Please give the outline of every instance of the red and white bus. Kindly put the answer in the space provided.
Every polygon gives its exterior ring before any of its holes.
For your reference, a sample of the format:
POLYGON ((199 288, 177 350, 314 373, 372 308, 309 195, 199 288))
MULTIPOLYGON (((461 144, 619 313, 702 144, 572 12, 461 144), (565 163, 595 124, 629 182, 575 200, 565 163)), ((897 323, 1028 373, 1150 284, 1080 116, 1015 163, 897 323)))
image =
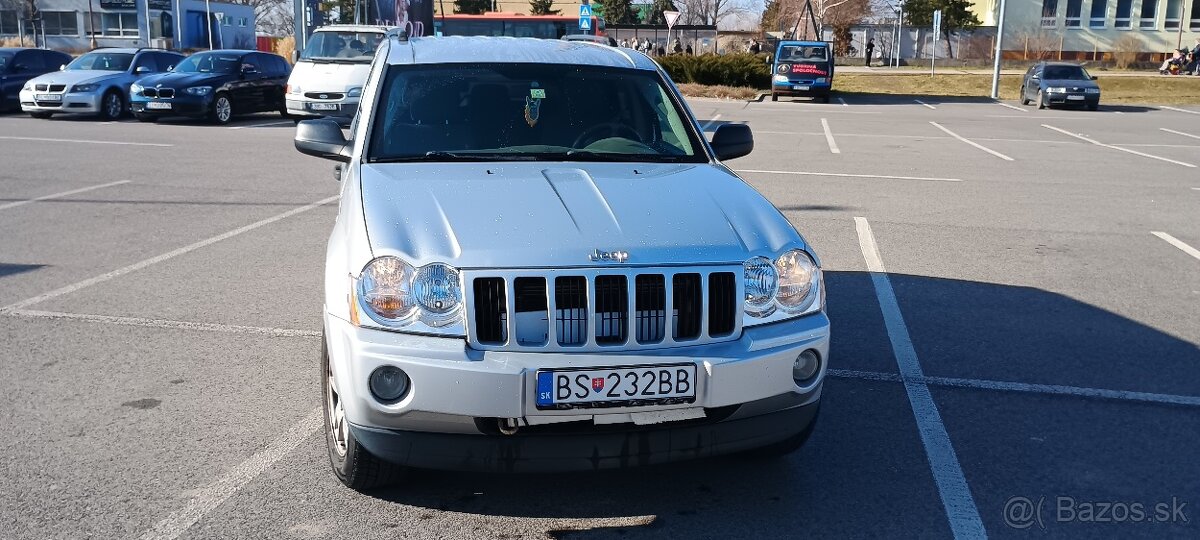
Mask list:
POLYGON ((490 12, 480 15, 468 15, 458 14, 434 15, 434 29, 445 36, 498 36, 529 37, 549 39, 559 39, 565 35, 581 34, 604 35, 605 24, 602 17, 592 16, 592 28, 588 31, 579 30, 579 18, 565 15, 526 15, 518 13, 490 12))

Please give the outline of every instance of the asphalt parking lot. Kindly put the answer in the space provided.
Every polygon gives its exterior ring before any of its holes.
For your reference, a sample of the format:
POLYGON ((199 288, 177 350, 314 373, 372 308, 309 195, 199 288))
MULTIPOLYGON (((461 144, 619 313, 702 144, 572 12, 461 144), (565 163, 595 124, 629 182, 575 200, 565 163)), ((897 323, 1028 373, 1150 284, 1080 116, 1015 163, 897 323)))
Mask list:
POLYGON ((1200 537, 1200 170, 1200 108, 1110 106, 1097 112, 1026 109, 1010 102, 853 98, 830 103, 691 101, 693 111, 709 129, 721 122, 748 122, 756 136, 755 152, 728 163, 789 217, 823 259, 833 331, 831 369, 816 430, 805 449, 783 460, 763 461, 737 456, 652 468, 590 474, 504 476, 423 472, 402 487, 365 495, 347 490, 330 473, 320 426, 318 353, 321 273, 337 190, 330 163, 294 151, 291 123, 267 114, 222 127, 186 122, 147 124, 0 115, 0 342, 7 354, 0 368, 5 466, 0 490, 0 522, 6 538, 512 538, 1079 537, 1200 537))

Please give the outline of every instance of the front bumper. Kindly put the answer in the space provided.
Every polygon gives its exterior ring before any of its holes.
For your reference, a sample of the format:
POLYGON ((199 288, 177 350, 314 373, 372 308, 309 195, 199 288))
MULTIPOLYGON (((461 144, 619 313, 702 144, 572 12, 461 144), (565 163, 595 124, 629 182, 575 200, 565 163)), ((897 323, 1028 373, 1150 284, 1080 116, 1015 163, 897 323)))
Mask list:
POLYGON ((299 97, 295 94, 288 94, 285 99, 286 108, 289 115, 297 117, 320 118, 318 117, 353 118, 359 108, 359 98, 344 98, 340 100, 317 100, 299 97), (336 106, 336 109, 314 109, 314 105, 318 107, 325 106, 336 106))
POLYGON ((829 94, 831 90, 831 83, 816 83, 805 81, 790 81, 785 83, 773 81, 772 86, 772 92, 777 95, 798 96, 816 96, 829 94))
POLYGON ((159 98, 134 97, 130 104, 132 111, 136 114, 165 117, 166 116, 181 116, 198 117, 207 115, 210 111, 211 101, 211 96, 201 96, 179 95, 184 93, 180 90, 174 98, 167 99, 159 98), (171 109, 149 108, 148 103, 170 103, 171 109))
POLYGON ((38 92, 22 90, 19 94, 20 105, 23 112, 44 112, 94 114, 100 112, 102 95, 97 93, 62 93, 38 92), (61 101, 40 100, 36 98, 50 94, 60 96, 61 101))
POLYGON ((1098 105, 1100 98, 1100 94, 1091 94, 1078 92, 1052 93, 1045 93, 1046 105, 1083 106, 1094 106, 1098 105))
POLYGON ((774 409, 760 414, 812 403, 818 400, 829 354, 829 320, 824 313, 745 329, 737 340, 702 345, 612 353, 551 353, 473 350, 464 339, 396 333, 358 327, 326 313, 325 318, 326 337, 331 366, 348 421, 362 428, 480 435, 477 419, 516 419, 520 425, 533 426, 570 422, 633 423, 632 413, 655 412, 684 409, 708 411, 775 398, 774 409), (692 403, 599 409, 539 410, 536 406, 536 371, 547 368, 584 368, 685 363, 697 364, 696 397, 692 403), (401 368, 411 379, 410 391, 398 403, 384 404, 373 399, 368 387, 368 375, 384 364, 401 368), (791 379, 792 367, 798 354, 807 349, 815 349, 821 357, 821 371, 802 388, 791 379))
MULTIPOLYGON (((585 429, 526 429, 512 435, 477 435, 430 433, 380 429, 351 425, 352 436, 374 455, 391 462, 418 468, 496 472, 558 472, 632 467, 722 455, 766 446, 800 434, 805 438, 814 427, 820 401, 757 415, 736 417, 714 422, 682 422, 657 426, 598 426, 585 429)), ((752 403, 746 407, 772 408, 770 404, 752 403)))

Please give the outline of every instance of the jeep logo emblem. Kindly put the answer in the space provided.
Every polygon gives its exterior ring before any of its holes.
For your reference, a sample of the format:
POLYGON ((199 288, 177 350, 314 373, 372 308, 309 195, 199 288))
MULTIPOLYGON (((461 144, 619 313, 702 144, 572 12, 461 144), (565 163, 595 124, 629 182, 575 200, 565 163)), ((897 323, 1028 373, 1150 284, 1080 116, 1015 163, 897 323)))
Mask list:
POLYGON ((589 255, 589 259, 594 262, 612 262, 623 263, 627 261, 629 257, 628 252, 619 250, 613 251, 603 251, 596 249, 589 255))

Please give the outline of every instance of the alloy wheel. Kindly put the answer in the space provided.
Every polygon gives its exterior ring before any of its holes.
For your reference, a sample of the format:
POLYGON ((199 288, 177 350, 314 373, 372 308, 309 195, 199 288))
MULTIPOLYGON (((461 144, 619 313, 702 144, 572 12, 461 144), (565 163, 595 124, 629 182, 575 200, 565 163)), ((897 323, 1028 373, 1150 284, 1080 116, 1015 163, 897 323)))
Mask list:
POLYGON ((329 429, 332 437, 335 449, 339 455, 345 457, 347 450, 347 428, 344 410, 340 397, 334 388, 334 380, 331 372, 327 370, 326 393, 329 429))

